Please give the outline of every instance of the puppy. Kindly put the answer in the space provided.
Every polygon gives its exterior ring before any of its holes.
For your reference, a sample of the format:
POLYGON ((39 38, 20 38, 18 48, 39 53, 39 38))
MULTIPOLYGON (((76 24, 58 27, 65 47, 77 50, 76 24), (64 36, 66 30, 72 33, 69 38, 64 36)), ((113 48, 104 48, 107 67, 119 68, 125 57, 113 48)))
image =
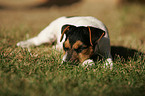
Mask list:
POLYGON ((89 62, 93 62, 89 64, 91 65, 95 63, 91 60, 95 60, 94 57, 99 54, 100 56, 104 58, 105 63, 104 67, 105 66, 112 68, 113 66, 112 57, 110 51, 110 42, 109 35, 107 29, 103 23, 97 19, 93 17, 89 16, 80 16, 78 17, 61 17, 57 19, 52 22, 43 30, 38 34, 38 36, 31 38, 25 41, 18 42, 17 45, 18 46, 25 48, 25 47, 38 46, 45 43, 51 43, 57 40, 57 43, 54 48, 59 49, 57 50, 63 49, 64 53, 64 55, 62 59, 63 62, 68 62, 68 61, 76 63, 76 62, 80 62, 83 66, 84 65, 89 62))

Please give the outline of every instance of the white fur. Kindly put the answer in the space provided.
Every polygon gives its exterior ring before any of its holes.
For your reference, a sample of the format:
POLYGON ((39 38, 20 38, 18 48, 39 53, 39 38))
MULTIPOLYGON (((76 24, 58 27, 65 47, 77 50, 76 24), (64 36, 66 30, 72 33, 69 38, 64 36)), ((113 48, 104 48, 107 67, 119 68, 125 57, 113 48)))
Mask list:
MULTIPOLYGON (((57 19, 52 22, 43 30, 35 37, 29 39, 25 41, 21 41, 17 43, 17 46, 20 46, 24 48, 27 47, 27 48, 31 46, 38 46, 44 43, 51 43, 55 41, 56 39, 57 41, 57 43, 55 47, 53 47, 59 50, 62 49, 62 46, 65 39, 65 35, 64 37, 62 41, 61 43, 60 41, 61 33, 61 29, 63 25, 68 24, 78 26, 90 26, 94 27, 99 28, 105 31, 105 36, 98 42, 99 46, 99 51, 97 47, 96 49, 96 53, 97 52, 102 55, 106 58, 106 66, 110 65, 111 68, 113 66, 111 53, 110 52, 110 41, 109 37, 108 32, 105 26, 102 22, 95 18, 90 16, 81 16, 79 17, 73 17, 71 18, 61 17, 57 19)), ((67 54, 65 56, 64 54, 63 61, 65 61, 65 58, 67 54)))
POLYGON ((94 61, 90 59, 85 60, 82 64, 82 66, 88 67, 91 66, 95 65, 94 61))

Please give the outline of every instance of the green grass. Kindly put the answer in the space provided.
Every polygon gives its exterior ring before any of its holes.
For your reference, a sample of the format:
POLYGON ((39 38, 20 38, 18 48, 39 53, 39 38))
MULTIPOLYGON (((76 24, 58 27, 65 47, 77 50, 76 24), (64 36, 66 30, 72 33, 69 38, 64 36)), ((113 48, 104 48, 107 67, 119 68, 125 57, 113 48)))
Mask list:
MULTIPOLYGON (((74 5, 67 7, 56 7, 48 9, 32 9, 34 10, 23 9, 15 10, 15 8, 11 10, 7 9, 0 9, 0 68, 0 96, 145 96, 145 58, 144 53, 140 54, 139 51, 144 52, 145 48, 144 46, 145 44, 145 7, 144 5, 135 4, 124 6, 119 7, 111 5, 111 2, 101 4, 94 0, 90 1, 84 0, 88 2, 83 2, 78 5, 74 5), (44 28, 49 23, 56 18, 66 15, 68 16, 79 15, 90 15, 98 18, 104 22, 108 26, 111 40, 111 45, 115 46, 113 51, 116 52, 115 48, 121 48, 125 50, 118 50, 122 54, 116 57, 114 61, 114 66, 113 70, 103 68, 103 63, 99 62, 96 62, 96 65, 91 68, 84 68, 80 66, 72 66, 65 64, 61 65, 61 61, 62 53, 51 49, 51 45, 44 45, 37 47, 29 49, 23 49, 16 46, 16 43, 21 40, 25 40, 38 34, 40 30, 44 28), (126 49, 130 51, 130 49, 135 49, 135 51, 126 53, 126 49), (128 59, 120 56, 130 56, 128 59), (137 52, 135 56, 131 56, 135 53, 133 52, 137 52), (105 6, 107 6, 107 11, 105 6)), ((16 2, 9 2, 9 0, 2 1, 12 4, 16 2)), ((31 0, 21 0, 26 3, 31 0)), ((23 3, 19 5, 14 4, 19 8, 23 3)))
POLYGON ((8 45, 10 46, 1 47, 0 64, 0 95, 3 96, 90 96, 141 96, 145 95, 145 63, 144 65, 145 58, 141 58, 141 56, 137 54, 137 60, 131 59, 125 62, 120 57, 116 58, 114 62, 114 66, 113 70, 103 68, 103 64, 99 63, 95 66, 91 68, 85 68, 78 66, 61 65, 60 62, 61 62, 60 58, 62 57, 62 53, 54 51, 50 52, 51 49, 45 50, 48 46, 42 46, 35 49, 33 48, 31 49, 31 53, 26 49, 17 48, 17 47, 13 45, 8 45), (44 52, 42 55, 38 50, 39 49, 44 50, 44 52), (38 53, 39 54, 34 53, 37 51, 38 53))

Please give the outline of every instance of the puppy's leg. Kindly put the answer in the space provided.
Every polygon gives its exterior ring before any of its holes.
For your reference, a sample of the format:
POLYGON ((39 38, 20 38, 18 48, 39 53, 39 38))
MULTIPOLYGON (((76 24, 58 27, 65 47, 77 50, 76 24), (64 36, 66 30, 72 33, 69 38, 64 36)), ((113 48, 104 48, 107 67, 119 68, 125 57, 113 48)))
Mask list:
POLYGON ((38 36, 31 38, 27 40, 18 42, 17 45, 18 46, 25 48, 25 47, 38 46, 44 43, 50 43, 55 41, 56 39, 55 32, 53 32, 53 30, 52 26, 48 26, 38 34, 38 36))
POLYGON ((109 53, 110 55, 106 57, 105 63, 104 66, 106 68, 110 67, 111 70, 113 68, 113 64, 112 57, 110 53, 109 51, 109 53))
POLYGON ((104 51, 99 53, 101 56, 102 54, 102 56, 104 59, 104 68, 108 68, 112 69, 113 67, 113 62, 111 53, 109 49, 111 48, 106 48, 106 50, 104 50, 104 51))
POLYGON ((105 52, 103 53, 104 55, 104 59, 105 63, 104 64, 104 68, 108 68, 112 69, 113 67, 113 62, 112 57, 110 53, 111 52, 105 52))
POLYGON ((100 52, 99 53, 104 56, 102 57, 106 60, 105 61, 104 67, 106 68, 107 67, 108 68, 109 66, 111 70, 113 67, 113 62, 111 52, 110 43, 110 39, 108 38, 103 38, 101 41, 100 39, 99 46, 100 44, 99 49, 100 52))

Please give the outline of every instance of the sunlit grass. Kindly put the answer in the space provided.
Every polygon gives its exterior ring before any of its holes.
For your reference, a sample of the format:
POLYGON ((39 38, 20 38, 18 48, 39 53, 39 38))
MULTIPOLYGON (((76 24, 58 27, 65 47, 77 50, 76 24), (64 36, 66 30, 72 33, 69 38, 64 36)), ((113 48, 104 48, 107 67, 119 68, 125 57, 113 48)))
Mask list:
MULTIPOLYGON (((108 27, 112 45, 121 46, 119 45, 129 48, 133 48, 137 50, 136 55, 134 53, 134 57, 130 57, 126 60, 122 57, 118 55, 115 57, 113 70, 103 68, 103 63, 99 62, 96 62, 96 65, 91 68, 86 68, 79 66, 72 66, 68 64, 61 64, 62 52, 59 52, 53 49, 51 45, 44 45, 28 49, 24 49, 16 46, 16 43, 21 40, 25 40, 38 34, 40 30, 53 20, 53 19, 62 15, 73 15, 78 15, 77 11, 69 10, 65 7, 68 10, 58 9, 43 9, 43 11, 37 10, 24 10, 24 13, 12 10, 1 10, 1 18, 0 31, 0 96, 63 96, 124 96, 145 96, 145 58, 143 53, 145 49, 144 48, 145 41, 144 34, 145 25, 144 10, 144 6, 135 5, 125 6, 121 8, 103 12, 100 14, 95 13, 87 4, 83 6, 79 15, 91 15, 100 18, 108 27), (9 19, 7 18, 8 14, 13 14, 9 19), (62 13, 58 12, 61 10, 62 13), (139 53, 141 50, 142 54, 139 53), (19 17, 19 20, 16 19, 19 17), (82 10, 83 8, 86 10, 82 10), (90 14, 86 13, 89 12, 90 14), (7 17, 4 19, 2 18, 7 17), (48 20, 47 22, 46 17, 48 20)), ((129 56, 131 54, 123 53, 129 56)), ((96 12, 100 10, 99 8, 96 12)))
MULTIPOLYGON (((118 56, 114 61, 114 66, 113 70, 107 69, 104 68, 102 63, 96 61, 96 66, 89 68, 84 68, 80 66, 71 66, 66 64, 62 65, 61 62, 62 53, 51 49, 51 46, 46 45, 29 49, 23 49, 15 46, 11 41, 15 38, 10 38, 9 37, 10 41, 1 42, 4 45, 0 47, 1 52, 0 59, 0 95, 5 96, 15 96, 13 95, 26 96, 30 95, 33 96, 41 96, 39 95, 53 96, 57 95, 58 96, 89 96, 87 95, 96 96, 100 96, 104 95, 106 96, 110 95, 119 96, 144 96, 145 83, 144 82, 145 78, 144 73, 145 75, 145 66, 144 62, 145 60, 144 56, 137 54, 136 58, 131 58, 126 61, 118 56)), ((7 36, 10 37, 12 36, 7 36)))

